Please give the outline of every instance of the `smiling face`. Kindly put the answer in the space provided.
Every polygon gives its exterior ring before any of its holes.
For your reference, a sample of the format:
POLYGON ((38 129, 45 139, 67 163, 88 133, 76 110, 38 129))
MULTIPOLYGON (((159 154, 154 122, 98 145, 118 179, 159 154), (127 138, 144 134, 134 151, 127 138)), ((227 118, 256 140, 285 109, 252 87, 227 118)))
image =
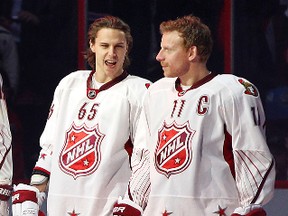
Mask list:
POLYGON ((102 28, 97 32, 97 36, 94 42, 90 42, 90 47, 93 53, 95 53, 96 61, 95 63, 96 65, 95 69, 96 73, 95 75, 98 82, 107 82, 119 76, 123 71, 123 65, 128 48, 127 43, 125 36, 125 33, 119 30, 110 28, 102 28))
POLYGON ((164 72, 164 76, 167 77, 179 77, 185 75, 189 70, 190 63, 189 58, 190 58, 189 53, 189 51, 184 46, 183 39, 179 34, 177 31, 172 31, 170 32, 165 32, 162 36, 161 44, 161 48, 159 52, 156 57, 156 60, 160 62, 161 65, 164 72))

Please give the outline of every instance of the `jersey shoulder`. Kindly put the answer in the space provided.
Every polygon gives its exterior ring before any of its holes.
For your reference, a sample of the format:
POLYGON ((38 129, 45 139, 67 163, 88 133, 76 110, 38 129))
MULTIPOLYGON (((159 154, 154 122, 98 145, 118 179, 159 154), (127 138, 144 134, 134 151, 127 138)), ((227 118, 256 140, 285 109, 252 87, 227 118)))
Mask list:
POLYGON ((132 75, 128 75, 126 79, 124 80, 128 85, 132 87, 137 87, 135 86, 141 85, 141 87, 144 83, 144 86, 147 84, 151 85, 152 82, 149 80, 138 76, 132 75))
POLYGON ((58 88, 72 88, 79 85, 84 83, 86 86, 86 82, 91 72, 90 70, 79 70, 72 72, 64 77, 65 78, 62 78, 58 85, 58 88))
POLYGON ((165 89, 170 89, 175 87, 175 83, 177 78, 171 78, 163 77, 152 84, 149 89, 150 93, 152 91, 158 91, 162 90, 161 91, 165 89))
POLYGON ((246 96, 244 95, 255 97, 257 98, 260 97, 259 92, 256 86, 248 80, 242 77, 239 77, 232 74, 219 74, 213 79, 216 83, 220 84, 219 86, 222 90, 230 92, 232 95, 237 96, 246 96))
POLYGON ((148 88, 150 88, 150 86, 152 83, 150 80, 140 77, 132 75, 128 75, 123 81, 123 82, 127 88, 136 94, 143 94, 143 91, 147 91, 148 88))

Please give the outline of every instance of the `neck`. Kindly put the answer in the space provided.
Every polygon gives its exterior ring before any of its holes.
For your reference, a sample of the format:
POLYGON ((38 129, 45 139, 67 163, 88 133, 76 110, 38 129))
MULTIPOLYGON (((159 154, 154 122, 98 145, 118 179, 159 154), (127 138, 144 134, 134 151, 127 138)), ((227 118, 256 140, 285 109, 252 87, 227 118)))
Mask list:
POLYGON ((111 73, 111 76, 108 76, 105 72, 101 72, 96 70, 93 76, 96 81, 100 83, 106 83, 112 80, 121 75, 124 71, 123 69, 117 73, 111 73))
POLYGON ((199 67, 191 69, 186 73, 182 76, 178 78, 180 79, 182 85, 188 86, 192 86, 193 85, 200 80, 207 76, 210 72, 206 67, 199 67))

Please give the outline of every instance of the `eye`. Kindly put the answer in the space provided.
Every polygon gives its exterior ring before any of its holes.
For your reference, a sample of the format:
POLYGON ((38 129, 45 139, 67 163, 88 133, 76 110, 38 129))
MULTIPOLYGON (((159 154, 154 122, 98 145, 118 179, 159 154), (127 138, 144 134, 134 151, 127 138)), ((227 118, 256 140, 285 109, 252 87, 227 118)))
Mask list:
POLYGON ((124 48, 124 45, 120 44, 115 46, 117 47, 115 48, 124 48))
POLYGON ((168 48, 162 48, 162 52, 167 53, 171 50, 168 48))
POLYGON ((109 44, 107 43, 102 43, 104 42, 100 43, 99 42, 99 46, 103 48, 105 48, 109 47, 109 44))
POLYGON ((101 44, 99 45, 103 48, 108 48, 110 46, 107 44, 101 44))

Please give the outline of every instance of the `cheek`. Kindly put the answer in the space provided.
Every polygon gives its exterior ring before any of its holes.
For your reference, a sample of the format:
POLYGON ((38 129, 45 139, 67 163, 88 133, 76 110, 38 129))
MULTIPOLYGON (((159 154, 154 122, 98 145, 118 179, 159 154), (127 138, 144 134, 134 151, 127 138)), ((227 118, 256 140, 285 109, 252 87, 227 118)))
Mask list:
POLYGON ((104 64, 104 57, 103 53, 98 51, 98 52, 95 53, 95 58, 96 62, 99 66, 103 64, 104 64))
POLYGON ((128 53, 126 52, 120 52, 119 51, 118 56, 121 62, 122 60, 124 62, 126 54, 128 53))
POLYGON ((175 59, 174 64, 171 64, 171 67, 175 72, 180 73, 184 73, 188 71, 190 67, 190 65, 188 61, 184 61, 183 58, 178 58, 180 59, 175 59))
POLYGON ((181 67, 183 63, 183 60, 181 56, 177 55, 173 56, 172 56, 168 59, 170 66, 170 67, 177 68, 181 67))

